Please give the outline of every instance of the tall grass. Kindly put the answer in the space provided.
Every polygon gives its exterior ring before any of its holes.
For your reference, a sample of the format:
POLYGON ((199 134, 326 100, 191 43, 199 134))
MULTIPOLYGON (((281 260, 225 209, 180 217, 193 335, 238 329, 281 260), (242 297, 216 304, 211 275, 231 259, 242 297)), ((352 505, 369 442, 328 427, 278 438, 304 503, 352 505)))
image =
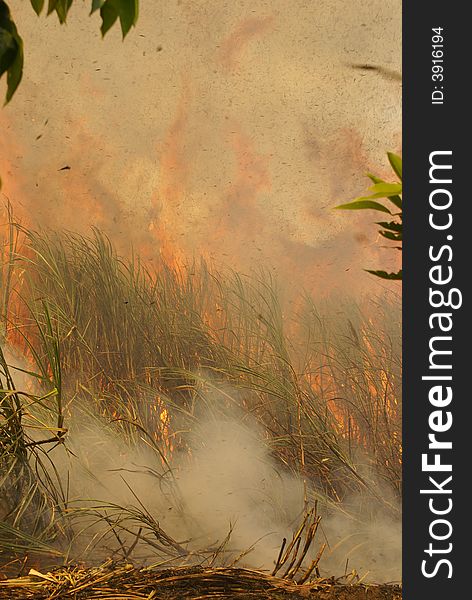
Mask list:
MULTIPOLYGON (((180 268, 162 260, 155 270, 147 269, 136 254, 127 260, 118 256, 111 242, 97 229, 87 238, 73 233, 32 232, 10 222, 2 257, 2 314, 6 339, 22 352, 29 375, 35 382, 34 390, 19 392, 3 352, 0 360, 1 406, 2 490, 7 484, 21 496, 36 488, 37 506, 22 513, 42 514, 42 528, 38 539, 48 545, 59 534, 44 515, 67 510, 67 497, 58 478, 52 479, 48 450, 56 444, 67 443, 67 420, 74 411, 85 410, 115 422, 125 441, 145 437, 165 462, 172 451, 185 445, 179 429, 190 427, 212 389, 220 401, 252 415, 261 423, 275 461, 304 478, 315 493, 335 503, 360 491, 388 504, 379 488, 379 479, 397 496, 401 490, 401 346, 398 302, 390 296, 359 306, 318 305, 300 293, 296 299, 296 310, 290 310, 275 282, 263 272, 246 276, 229 271, 220 273, 201 260, 180 268), (22 465, 15 473, 12 465, 22 465)), ((26 530, 8 507, 3 526, 26 530)), ((5 546, 0 527, 0 547, 5 546)), ((12 499, 3 500, 10 507, 12 499)))

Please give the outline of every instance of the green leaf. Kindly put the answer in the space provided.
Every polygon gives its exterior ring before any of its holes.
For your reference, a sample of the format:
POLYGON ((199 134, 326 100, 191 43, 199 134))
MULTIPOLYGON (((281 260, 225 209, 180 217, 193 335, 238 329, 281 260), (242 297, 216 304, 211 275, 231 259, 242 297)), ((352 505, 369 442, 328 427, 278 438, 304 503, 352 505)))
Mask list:
POLYGON ((381 183, 385 183, 385 181, 378 177, 370 173, 366 173, 366 176, 371 179, 371 181, 375 184, 381 183))
POLYGON ((5 29, 1 28, 0 24, 0 78, 10 68, 14 61, 18 50, 18 45, 14 37, 10 32, 5 29))
POLYGON ((135 25, 138 17, 139 7, 139 0, 114 0, 117 6, 117 12, 119 13, 120 21, 123 37, 124 38, 127 34, 132 26, 135 25))
POLYGON ((101 31, 103 37, 114 24, 118 17, 118 13, 113 5, 112 0, 106 0, 105 4, 100 8, 100 13, 102 20, 101 31))
POLYGON ((352 202, 345 204, 340 205, 335 207, 335 209, 348 210, 359 210, 370 209, 392 214, 386 207, 379 203, 366 198, 361 198, 352 202))
POLYGON ((16 90, 21 80, 23 69, 23 42, 11 17, 9 9, 6 3, 2 0, 0 0, 0 78, 6 71, 7 77, 7 84, 6 103, 9 102, 16 90))
POLYGON ((394 196, 389 196, 382 192, 378 192, 369 195, 358 198, 358 200, 374 199, 385 198, 389 198, 394 196))
POLYGON ((44 0, 30 0, 31 2, 31 4, 37 15, 41 15, 40 14, 43 9, 44 5, 44 0))
MULTIPOLYGON (((398 219, 395 221, 376 222, 384 229, 379 230, 380 235, 385 238, 397 242, 402 242, 402 183, 389 183, 370 173, 366 173, 367 177, 375 184, 368 189, 372 193, 368 196, 360 197, 349 203, 334 207, 337 209, 352 210, 371 209, 387 213, 398 219), (387 198, 400 212, 392 212, 382 204, 374 200, 379 198, 387 198)), ((401 182, 402 176, 402 158, 392 153, 387 153, 389 162, 401 182)), ((366 270, 370 273, 383 279, 394 280, 401 280, 403 275, 401 270, 396 273, 389 273, 385 271, 377 270, 366 270)), ((393 246, 392 249, 402 250, 402 246, 393 246)))
POLYGON ((379 233, 384 237, 391 240, 396 241, 402 241, 402 233, 396 233, 389 231, 380 230, 379 233))
POLYGON ((377 225, 379 225, 385 229, 396 232, 401 232, 402 230, 402 223, 399 223, 392 221, 388 222, 376 222, 377 225))
POLYGON ((395 205, 395 206, 401 210, 402 210, 402 199, 400 196, 396 195, 397 196, 391 196, 387 198, 395 205))
POLYGON ((138 17, 139 7, 139 0, 106 0, 101 6, 100 10, 102 18, 102 25, 101 29, 103 37, 113 25, 119 16, 123 38, 126 36, 132 26, 135 25, 138 17))
POLYGON ((91 10, 91 14, 102 7, 104 4, 106 0, 92 0, 91 10))
POLYGON ((56 8, 56 6, 58 2, 58 0, 48 0, 48 4, 47 15, 50 15, 56 8))
POLYGON ((373 186, 368 190, 372 192, 372 196, 383 197, 388 197, 398 195, 402 193, 402 183, 388 183, 382 182, 384 183, 378 183, 373 186))
POLYGON ((58 16, 59 20, 61 24, 66 23, 67 15, 72 4, 73 0, 55 0, 55 5, 54 9, 58 16))
POLYGON ((394 153, 388 152, 387 155, 390 163, 395 173, 396 173, 400 180, 402 180, 402 158, 394 153))
POLYGON ((21 39, 18 34, 17 42, 19 43, 18 50, 15 59, 12 64, 8 71, 7 76, 7 85, 6 104, 10 101, 14 94, 18 86, 21 81, 23 72, 24 57, 23 50, 23 44, 21 39))
POLYGON ((378 270, 367 270, 365 271, 376 276, 383 279, 390 280, 402 280, 402 270, 400 270, 396 273, 387 273, 386 271, 378 270))

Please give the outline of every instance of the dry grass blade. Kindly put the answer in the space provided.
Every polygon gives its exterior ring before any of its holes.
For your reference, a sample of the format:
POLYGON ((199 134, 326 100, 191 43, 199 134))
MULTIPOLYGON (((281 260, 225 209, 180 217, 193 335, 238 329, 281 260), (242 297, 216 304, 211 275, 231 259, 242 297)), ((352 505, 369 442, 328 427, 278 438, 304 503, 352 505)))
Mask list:
POLYGON ((401 600, 401 589, 396 586, 364 586, 360 584, 348 586, 340 586, 332 579, 318 579, 303 585, 247 569, 231 569, 227 568, 205 569, 199 567, 172 569, 161 571, 138 570, 129 565, 112 565, 108 563, 98 568, 87 570, 73 567, 44 574, 35 571, 24 577, 8 580, 0 581, 0 599, 19 600, 65 600, 69 599, 108 600, 119 599, 188 600, 228 598, 281 599, 291 599, 295 600, 312 597, 319 597, 317 593, 323 592, 323 598, 334 600, 343 590, 344 598, 351 600, 364 600, 368 591, 368 600, 401 600))

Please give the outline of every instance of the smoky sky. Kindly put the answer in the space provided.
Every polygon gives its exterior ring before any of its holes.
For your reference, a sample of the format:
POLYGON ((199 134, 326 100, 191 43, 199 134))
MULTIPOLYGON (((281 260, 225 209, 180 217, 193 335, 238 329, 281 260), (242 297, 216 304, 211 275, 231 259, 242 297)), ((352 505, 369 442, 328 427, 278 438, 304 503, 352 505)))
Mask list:
POLYGON ((123 43, 118 26, 101 40, 98 15, 89 16, 87 3, 75 2, 66 26, 59 25, 55 16, 37 18, 28 2, 12 2, 12 11, 26 44, 25 78, 12 102, 0 111, 0 171, 3 182, 2 194, 11 201, 16 211, 31 224, 87 232, 92 224, 105 230, 125 253, 132 244, 151 262, 159 253, 184 260, 203 254, 209 260, 244 271, 261 264, 279 274, 283 280, 297 281, 315 293, 338 289, 357 294, 380 285, 361 268, 396 268, 399 254, 385 249, 372 223, 377 215, 336 212, 331 207, 363 193, 368 185, 366 170, 388 176, 386 150, 401 151, 401 83, 372 69, 357 69, 351 65, 377 65, 391 72, 401 72, 401 3, 397 0, 245 1, 238 2, 181 0, 169 2, 142 0, 139 22, 123 43))

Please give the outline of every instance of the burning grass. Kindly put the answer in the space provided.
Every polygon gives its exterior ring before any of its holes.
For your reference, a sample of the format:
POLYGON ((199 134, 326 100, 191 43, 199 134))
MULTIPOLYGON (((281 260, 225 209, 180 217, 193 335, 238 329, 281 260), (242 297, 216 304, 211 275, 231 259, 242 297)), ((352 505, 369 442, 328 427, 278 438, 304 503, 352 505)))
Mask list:
MULTIPOLYGON (((1 402, 0 458, 1 462, 0 548, 6 561, 27 554, 64 564, 71 562, 79 530, 90 534, 81 558, 98 563, 97 546, 119 560, 136 560, 146 553, 156 562, 188 563, 199 580, 221 581, 221 572, 249 597, 258 597, 241 583, 251 581, 250 571, 207 571, 215 551, 175 538, 161 526, 161 515, 149 511, 143 499, 133 489, 128 504, 84 498, 79 506, 71 498, 69 474, 59 468, 58 451, 68 452, 74 424, 105 432, 111 430, 125 449, 143 448, 157 459, 143 467, 187 519, 177 476, 184 460, 191 463, 194 451, 188 435, 204 415, 237 410, 238 420, 252 419, 260 430, 269 458, 277 468, 304 482, 304 508, 319 502, 348 511, 348 499, 360 493, 368 506, 370 500, 395 519, 398 515, 398 499, 401 489, 401 372, 399 308, 392 299, 383 298, 364 307, 318 307, 308 297, 282 303, 275 282, 265 274, 246 276, 230 272, 220 273, 203 262, 176 267, 162 260, 154 271, 144 266, 137 255, 127 260, 118 256, 109 240, 97 231, 89 238, 69 233, 31 232, 9 221, 2 258, 2 323, 10 357, 0 356, 1 402)), ((222 569, 239 557, 244 565, 245 547, 229 552, 220 538, 218 560, 222 569)), ((304 558, 285 561, 286 571, 307 566, 304 558)), ((132 571, 129 581, 148 581, 149 571, 132 571)), ((165 598, 157 588, 149 588, 148 597, 135 590, 135 597, 165 598)), ((62 581, 75 580, 74 569, 56 575, 62 581)), ((276 581, 259 574, 261 586, 276 581)), ((105 580, 115 577, 107 567, 105 580)), ((41 585, 54 585, 46 579, 41 585)), ((302 541, 296 551, 303 552, 302 541)))

